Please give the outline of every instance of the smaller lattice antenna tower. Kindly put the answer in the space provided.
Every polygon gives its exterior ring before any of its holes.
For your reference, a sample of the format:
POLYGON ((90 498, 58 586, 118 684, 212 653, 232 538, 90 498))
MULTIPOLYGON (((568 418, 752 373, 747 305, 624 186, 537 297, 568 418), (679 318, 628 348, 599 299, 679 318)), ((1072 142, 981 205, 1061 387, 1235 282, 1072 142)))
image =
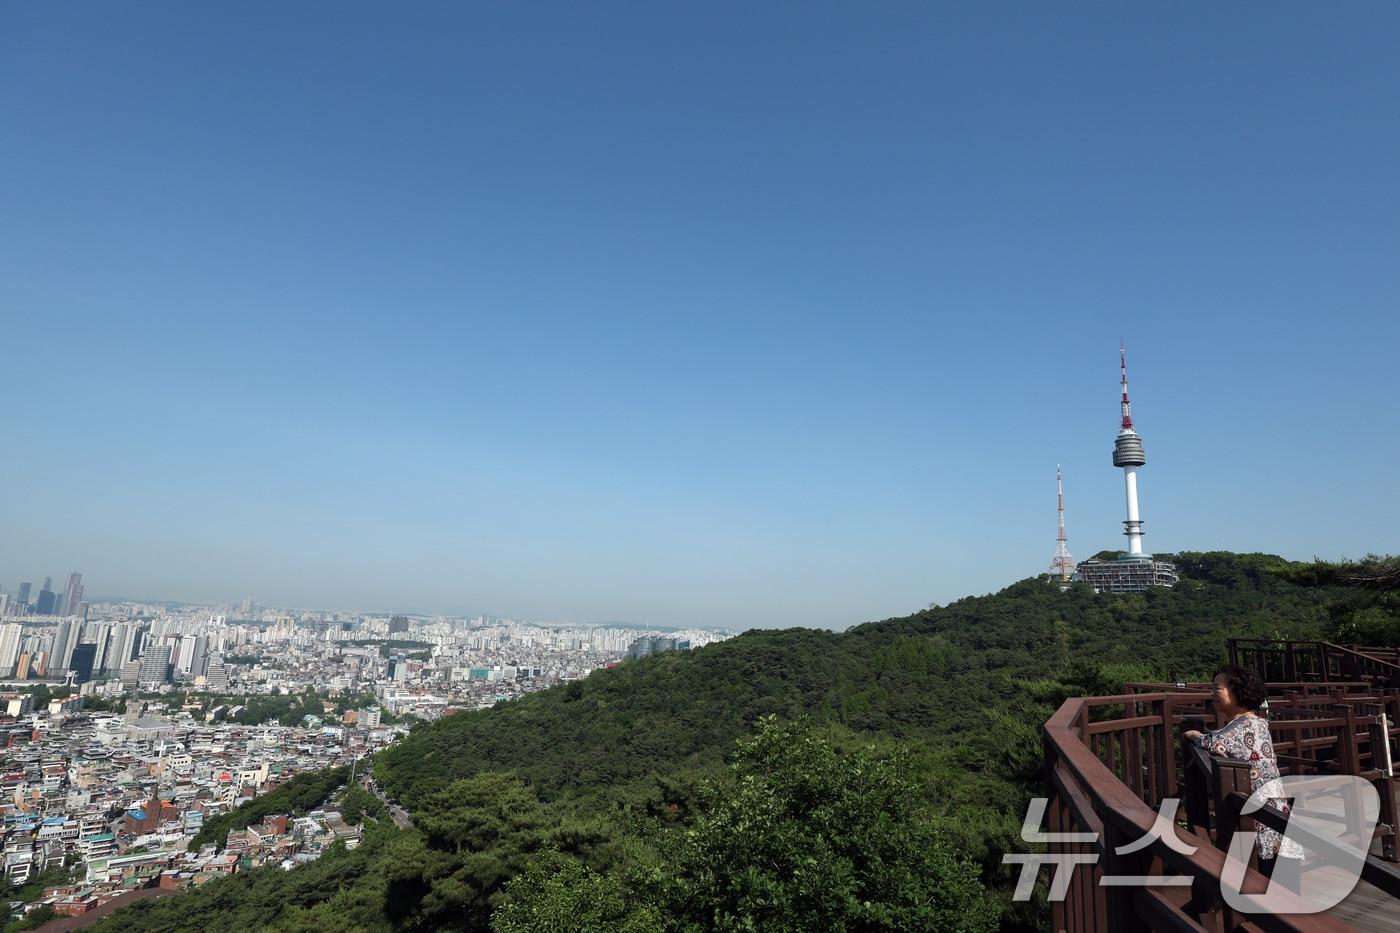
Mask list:
POLYGON ((1058 525, 1056 549, 1051 564, 1051 574, 1052 580, 1057 576, 1062 586, 1068 586, 1076 567, 1068 549, 1064 517, 1062 475, 1060 467, 1057 464, 1057 495, 1058 525))

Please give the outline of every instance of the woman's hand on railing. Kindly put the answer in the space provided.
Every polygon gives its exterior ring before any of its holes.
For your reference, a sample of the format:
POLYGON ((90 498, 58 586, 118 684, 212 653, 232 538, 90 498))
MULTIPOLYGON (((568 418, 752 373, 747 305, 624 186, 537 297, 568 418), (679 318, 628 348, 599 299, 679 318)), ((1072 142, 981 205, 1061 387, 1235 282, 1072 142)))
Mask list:
POLYGON ((1204 734, 1197 730, 1189 730, 1181 733, 1181 737, 1183 741, 1189 741, 1193 742, 1199 739, 1204 734))

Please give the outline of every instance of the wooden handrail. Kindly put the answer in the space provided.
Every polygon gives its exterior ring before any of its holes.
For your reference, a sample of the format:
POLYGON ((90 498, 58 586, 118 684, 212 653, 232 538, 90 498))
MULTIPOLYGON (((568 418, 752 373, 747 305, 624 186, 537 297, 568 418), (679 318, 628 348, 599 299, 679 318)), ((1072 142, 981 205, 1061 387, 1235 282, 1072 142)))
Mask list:
POLYGON ((1339 645, 1331 642, 1236 638, 1228 640, 1228 652, 1231 663, 1254 668, 1268 681, 1296 681, 1309 679, 1320 683, 1334 682, 1334 667, 1336 680, 1369 677, 1394 685, 1400 685, 1400 653, 1393 649, 1381 649, 1339 645), (1272 676, 1273 672, 1282 673, 1281 677, 1272 676))

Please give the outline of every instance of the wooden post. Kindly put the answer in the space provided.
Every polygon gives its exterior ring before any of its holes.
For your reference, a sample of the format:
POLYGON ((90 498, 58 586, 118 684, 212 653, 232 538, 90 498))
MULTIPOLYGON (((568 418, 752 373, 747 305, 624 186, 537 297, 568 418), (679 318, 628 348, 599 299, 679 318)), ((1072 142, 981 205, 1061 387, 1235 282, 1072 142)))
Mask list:
MULTIPOLYGON (((1048 800, 1047 813, 1048 832, 1052 834, 1052 840, 1048 845, 1048 851, 1053 854, 1058 854, 1066 850, 1063 843, 1054 841, 1054 834, 1065 832, 1065 821, 1061 801, 1055 784, 1051 776, 1058 759, 1053 745, 1046 736, 1043 741, 1044 755, 1044 783, 1048 800)), ((1058 931, 1067 930, 1065 905, 1063 901, 1053 901, 1051 905, 1052 930, 1058 931)), ((1072 889, 1068 895, 1073 896, 1072 889)))
MULTIPOLYGON (((1117 830, 1110 821, 1105 821, 1101 861, 1103 877, 1134 876, 1144 876, 1150 873, 1152 857, 1150 848, 1126 855, 1116 854, 1116 848, 1136 841, 1117 830)), ((1146 933, 1150 928, 1134 908, 1134 887, 1111 885, 1100 889, 1104 892, 1107 924, 1103 929, 1111 931, 1129 933, 1146 933)))
POLYGON ((1356 774, 1360 773, 1360 754, 1354 706, 1349 703, 1342 704, 1344 716, 1344 740, 1340 742, 1338 752, 1343 773, 1356 774))
POLYGON ((1163 723, 1160 735, 1159 761, 1162 772, 1158 785, 1160 794, 1165 797, 1175 797, 1178 788, 1177 777, 1177 752, 1178 744, 1175 731, 1174 716, 1175 701, 1170 696, 1159 701, 1163 723))

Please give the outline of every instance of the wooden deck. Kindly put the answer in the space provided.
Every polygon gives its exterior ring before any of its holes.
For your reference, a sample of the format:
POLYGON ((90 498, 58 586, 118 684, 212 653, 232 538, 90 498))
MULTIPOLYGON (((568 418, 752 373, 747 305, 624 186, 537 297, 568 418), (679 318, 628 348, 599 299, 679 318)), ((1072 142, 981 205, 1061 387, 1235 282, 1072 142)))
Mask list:
MULTIPOLYGON (((1380 933, 1400 933, 1400 899, 1393 898, 1365 881, 1359 881, 1349 896, 1340 904, 1327 913, 1358 930, 1380 933)), ((1379 845, 1372 849, 1373 854, 1379 854, 1379 845)), ((1400 803, 1400 791, 1397 791, 1397 802, 1400 803)))
POLYGON ((1380 933, 1400 933, 1400 902, 1362 880, 1344 901, 1328 913, 1358 930, 1380 933))

